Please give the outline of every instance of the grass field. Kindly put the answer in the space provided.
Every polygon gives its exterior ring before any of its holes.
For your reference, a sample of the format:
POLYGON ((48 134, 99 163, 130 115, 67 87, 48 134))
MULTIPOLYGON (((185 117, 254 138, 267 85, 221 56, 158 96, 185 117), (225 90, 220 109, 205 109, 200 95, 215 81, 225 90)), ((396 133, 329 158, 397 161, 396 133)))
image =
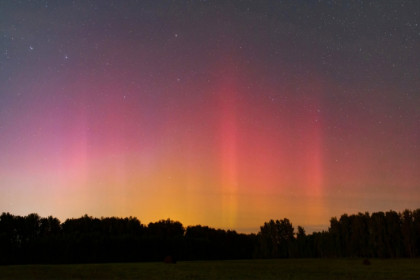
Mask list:
POLYGON ((252 260, 230 261, 209 261, 179 262, 175 264, 153 263, 131 263, 64 265, 30 265, 0 266, 0 279, 320 279, 327 280, 332 279, 336 280, 343 279, 420 279, 420 259, 375 260, 371 260, 371 265, 363 265, 361 259, 288 259, 284 260, 252 260))

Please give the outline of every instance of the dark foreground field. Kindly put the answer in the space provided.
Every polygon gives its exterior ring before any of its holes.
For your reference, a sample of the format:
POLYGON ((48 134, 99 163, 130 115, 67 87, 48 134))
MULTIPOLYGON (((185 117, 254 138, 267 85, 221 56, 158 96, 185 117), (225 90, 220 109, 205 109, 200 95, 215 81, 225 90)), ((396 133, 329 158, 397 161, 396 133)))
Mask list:
POLYGON ((0 266, 0 279, 122 279, 321 279, 325 280, 332 279, 336 280, 341 279, 420 279, 420 259, 375 260, 371 260, 371 265, 363 265, 361 259, 334 259, 285 259, 281 260, 252 260, 230 261, 209 261, 179 262, 175 264, 153 263, 92 264, 76 265, 30 265, 0 266))

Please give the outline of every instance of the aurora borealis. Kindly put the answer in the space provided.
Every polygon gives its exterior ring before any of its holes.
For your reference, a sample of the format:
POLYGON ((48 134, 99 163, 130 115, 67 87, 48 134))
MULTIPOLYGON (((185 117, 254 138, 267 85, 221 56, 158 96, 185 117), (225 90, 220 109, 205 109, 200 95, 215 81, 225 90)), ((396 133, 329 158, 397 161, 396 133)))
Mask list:
POLYGON ((420 1, 204 1, 1 1, 0 6, 0 210, 20 215, 36 212, 43 216, 52 215, 64 219, 85 214, 96 216, 137 216, 143 223, 168 218, 181 221, 185 225, 201 224, 255 233, 266 220, 287 217, 295 224, 314 229, 326 226, 332 216, 348 213, 411 209, 419 207, 420 199, 420 1))

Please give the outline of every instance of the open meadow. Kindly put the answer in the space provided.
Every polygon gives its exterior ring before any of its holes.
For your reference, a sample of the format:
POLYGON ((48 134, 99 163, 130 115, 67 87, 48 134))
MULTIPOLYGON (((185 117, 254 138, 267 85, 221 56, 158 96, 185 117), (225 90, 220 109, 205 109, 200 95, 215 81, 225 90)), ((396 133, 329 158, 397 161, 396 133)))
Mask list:
POLYGON ((175 264, 155 263, 122 263, 100 264, 54 265, 22 265, 0 266, 0 279, 320 279, 325 280, 332 279, 336 280, 345 279, 396 279, 400 280, 407 279, 420 279, 420 259, 388 259, 384 260, 372 259, 370 265, 364 265, 362 259, 278 259, 274 260, 256 260, 210 261, 179 262, 175 264))

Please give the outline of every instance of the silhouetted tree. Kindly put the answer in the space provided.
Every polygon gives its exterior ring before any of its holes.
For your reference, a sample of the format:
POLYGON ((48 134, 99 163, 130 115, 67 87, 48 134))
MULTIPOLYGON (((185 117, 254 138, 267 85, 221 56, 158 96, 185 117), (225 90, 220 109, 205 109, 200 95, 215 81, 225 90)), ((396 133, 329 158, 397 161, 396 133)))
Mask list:
POLYGON ((299 226, 298 226, 297 230, 295 247, 294 248, 293 257, 309 257, 310 255, 310 253, 307 247, 308 247, 307 240, 307 236, 305 231, 303 227, 299 226))
POLYGON ((162 261, 166 256, 170 256, 176 261, 182 255, 183 239, 185 229, 180 222, 168 219, 166 220, 161 220, 157 222, 153 223, 149 223, 147 228, 148 244, 148 250, 150 253, 150 257, 154 260, 162 261))
POLYGON ((385 213, 382 212, 372 213, 370 220, 369 227, 368 232, 369 230, 369 241, 370 257, 378 257, 383 258, 388 256, 387 251, 386 242, 385 237, 386 239, 386 222, 385 213))
POLYGON ((412 258, 413 257, 415 256, 416 240, 415 236, 414 219, 413 214, 410 210, 405 210, 401 215, 401 231, 403 238, 404 249, 405 251, 404 255, 412 258))
POLYGON ((352 248, 351 255, 349 256, 356 257, 368 257, 368 244, 369 240, 368 225, 370 217, 368 213, 363 214, 359 213, 358 215, 354 215, 350 216, 351 223, 350 242, 350 248, 352 248))
POLYGON ((18 253, 21 248, 21 238, 18 233, 17 222, 17 218, 9 213, 3 213, 0 217, 0 259, 2 264, 11 264, 17 262, 18 253))
POLYGON ((289 220, 286 218, 282 220, 271 220, 267 223, 262 226, 259 234, 260 244, 260 253, 262 257, 267 258, 272 258, 270 257, 279 258, 285 258, 291 256, 292 243, 294 239, 294 229, 292 225, 289 220))
POLYGON ((413 217, 413 221, 414 235, 415 235, 414 240, 415 238, 414 246, 415 246, 414 250, 414 254, 417 258, 418 257, 420 256, 420 209, 417 209, 412 212, 413 217))
POLYGON ((402 241, 401 224, 400 215, 394 211, 390 211, 385 213, 386 223, 386 229, 387 233, 385 237, 385 241, 388 252, 388 256, 393 258, 398 257, 403 257, 403 246, 402 241))
POLYGON ((338 257, 342 257, 344 253, 342 248, 345 248, 345 242, 342 230, 342 226, 335 216, 331 218, 330 223, 329 232, 332 244, 331 244, 333 256, 338 257))

